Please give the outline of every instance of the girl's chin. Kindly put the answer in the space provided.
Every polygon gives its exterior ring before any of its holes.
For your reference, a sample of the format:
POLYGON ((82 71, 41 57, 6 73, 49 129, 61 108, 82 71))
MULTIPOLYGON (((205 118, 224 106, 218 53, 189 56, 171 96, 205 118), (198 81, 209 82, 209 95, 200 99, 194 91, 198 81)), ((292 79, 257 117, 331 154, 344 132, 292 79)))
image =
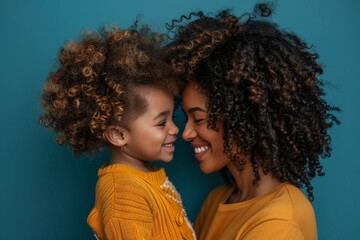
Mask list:
POLYGON ((173 157, 169 158, 163 158, 159 160, 166 163, 167 163, 172 161, 173 159, 173 157))

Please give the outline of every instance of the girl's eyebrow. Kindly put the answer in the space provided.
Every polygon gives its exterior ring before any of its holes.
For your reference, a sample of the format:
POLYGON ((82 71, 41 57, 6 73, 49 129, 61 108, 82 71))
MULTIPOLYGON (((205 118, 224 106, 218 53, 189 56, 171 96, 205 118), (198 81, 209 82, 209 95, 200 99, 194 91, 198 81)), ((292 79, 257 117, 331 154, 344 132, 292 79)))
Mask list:
POLYGON ((166 116, 170 114, 170 112, 171 111, 167 110, 165 111, 164 111, 160 113, 153 118, 153 120, 155 120, 164 116, 166 116))
MULTIPOLYGON (((193 113, 198 111, 202 112, 207 113, 206 109, 205 109, 198 107, 191 107, 193 108, 189 108, 188 111, 189 113, 193 113)), ((185 112, 183 108, 182 110, 184 112, 185 112)))

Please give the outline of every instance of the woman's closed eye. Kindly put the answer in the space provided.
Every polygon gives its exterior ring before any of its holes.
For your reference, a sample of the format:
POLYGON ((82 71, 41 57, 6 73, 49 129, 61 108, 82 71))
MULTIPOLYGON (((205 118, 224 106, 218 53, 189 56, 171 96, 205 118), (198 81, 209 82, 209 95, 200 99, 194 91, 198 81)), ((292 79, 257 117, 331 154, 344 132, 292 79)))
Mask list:
MULTIPOLYGON (((196 123, 200 123, 204 121, 206 119, 193 119, 193 122, 196 123)), ((187 117, 184 121, 184 123, 187 123, 188 121, 187 117)))
POLYGON ((200 123, 205 120, 201 118, 198 119, 194 119, 193 122, 196 123, 200 123))

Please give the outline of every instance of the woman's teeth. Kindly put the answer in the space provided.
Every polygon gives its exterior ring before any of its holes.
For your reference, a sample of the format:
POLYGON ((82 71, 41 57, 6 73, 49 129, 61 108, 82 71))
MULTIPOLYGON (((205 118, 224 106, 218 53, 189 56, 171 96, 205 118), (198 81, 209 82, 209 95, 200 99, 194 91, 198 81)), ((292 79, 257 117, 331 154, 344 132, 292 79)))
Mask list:
POLYGON ((205 151, 209 149, 209 147, 208 146, 204 146, 202 147, 195 147, 194 150, 195 153, 200 153, 205 151))

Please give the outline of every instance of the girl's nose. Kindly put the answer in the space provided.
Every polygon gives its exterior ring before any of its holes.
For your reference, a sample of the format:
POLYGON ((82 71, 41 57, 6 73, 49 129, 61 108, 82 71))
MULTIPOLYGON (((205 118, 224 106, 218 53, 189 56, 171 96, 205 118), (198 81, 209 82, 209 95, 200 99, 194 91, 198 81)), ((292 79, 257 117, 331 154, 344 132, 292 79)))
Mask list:
POLYGON ((172 125, 169 131, 169 134, 172 135, 176 136, 179 132, 179 128, 176 126, 174 122, 172 122, 172 125))

